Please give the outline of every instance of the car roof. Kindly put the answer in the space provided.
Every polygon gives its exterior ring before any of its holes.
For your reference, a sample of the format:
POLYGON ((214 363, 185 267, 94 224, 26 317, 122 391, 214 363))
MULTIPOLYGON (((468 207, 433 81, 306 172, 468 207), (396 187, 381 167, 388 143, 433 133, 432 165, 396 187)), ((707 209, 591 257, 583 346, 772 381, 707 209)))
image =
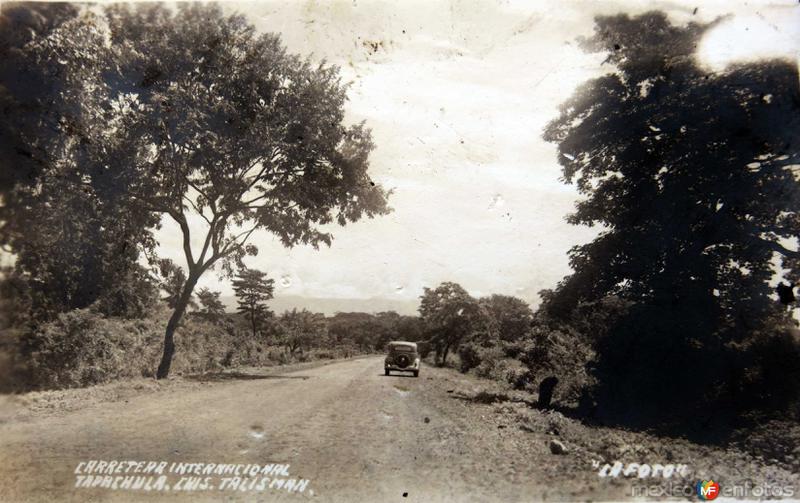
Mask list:
POLYGON ((417 347, 417 343, 413 342, 401 341, 391 341, 387 344, 392 345, 407 345, 415 347, 417 347))

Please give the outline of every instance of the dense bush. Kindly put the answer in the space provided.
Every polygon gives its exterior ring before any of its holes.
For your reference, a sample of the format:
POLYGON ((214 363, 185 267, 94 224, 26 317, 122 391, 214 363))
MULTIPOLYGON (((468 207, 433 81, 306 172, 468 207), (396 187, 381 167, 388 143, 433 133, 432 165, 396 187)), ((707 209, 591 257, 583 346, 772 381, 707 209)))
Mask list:
MULTIPOLYGON (((80 387, 133 377, 153 377, 161 354, 166 320, 170 314, 165 305, 154 308, 145 319, 130 319, 104 316, 97 308, 74 310, 60 314, 54 319, 28 331, 19 328, 3 330, 5 348, 0 354, 4 372, 0 374, 5 389, 80 387)), ((176 375, 218 371, 239 366, 266 366, 324 359, 347 358, 363 352, 352 340, 335 341, 324 337, 312 340, 313 345, 297 349, 292 355, 279 335, 268 335, 270 330, 264 330, 255 338, 245 320, 240 315, 225 315, 222 319, 211 320, 203 316, 186 316, 177 329, 175 340, 177 349, 172 368, 176 375)))
POLYGON ((530 348, 532 341, 528 337, 530 333, 526 333, 526 338, 514 341, 501 341, 499 345, 505 357, 510 358, 518 358, 526 351, 530 348))
POLYGON ((432 349, 432 345, 426 341, 418 342, 418 351, 422 359, 429 358, 432 349))
POLYGON ((661 425, 670 424, 691 434, 707 435, 695 425, 714 425, 717 431, 735 426, 746 412, 755 411, 766 414, 797 412, 800 372, 800 342, 792 321, 779 316, 744 333, 717 329, 697 330, 703 320, 651 312, 664 307, 637 306, 597 343, 598 357, 592 370, 597 383, 592 392, 598 404, 598 417, 607 423, 622 423, 633 426, 653 425, 657 420, 661 425))
MULTIPOLYGON (((480 377, 508 383, 516 389, 526 389, 530 383, 530 373, 518 359, 508 357, 507 352, 508 344, 501 341, 500 343, 486 343, 482 345, 471 343, 460 346, 458 351, 459 369, 462 373, 471 372, 480 377)), ((519 342, 514 344, 521 348, 526 344, 519 342)))
POLYGON ((531 341, 520 355, 520 359, 530 372, 525 377, 533 384, 537 384, 551 375, 559 379, 559 383, 555 391, 555 398, 566 403, 575 404, 584 393, 588 390, 592 383, 587 367, 594 354, 588 339, 574 330, 564 327, 555 327, 543 323, 531 328, 531 341))
POLYGON ((740 346, 732 345, 727 350, 736 352, 744 361, 738 365, 742 367, 740 384, 735 391, 737 399, 748 403, 751 407, 767 413, 775 411, 788 411, 793 418, 800 418, 800 343, 800 330, 794 327, 780 326, 767 331, 759 331, 740 346))
POLYGON ((41 325, 23 340, 33 386, 58 388, 81 386, 105 382, 118 378, 148 375, 155 367, 163 325, 151 319, 137 320, 108 319, 89 309, 81 309, 59 314, 53 321, 41 325))
POLYGON ((527 368, 520 364, 519 366, 510 368, 506 371, 505 379, 515 390, 523 390, 530 389, 533 379, 533 375, 527 368))
POLYGON ((484 378, 498 380, 505 380, 506 373, 508 369, 508 363, 503 357, 503 352, 495 345, 481 348, 479 355, 480 362, 475 368, 475 374, 484 378))
POLYGON ((474 344, 464 344, 459 347, 458 354, 460 358, 460 365, 459 369, 463 374, 478 366, 481 362, 480 348, 474 344))

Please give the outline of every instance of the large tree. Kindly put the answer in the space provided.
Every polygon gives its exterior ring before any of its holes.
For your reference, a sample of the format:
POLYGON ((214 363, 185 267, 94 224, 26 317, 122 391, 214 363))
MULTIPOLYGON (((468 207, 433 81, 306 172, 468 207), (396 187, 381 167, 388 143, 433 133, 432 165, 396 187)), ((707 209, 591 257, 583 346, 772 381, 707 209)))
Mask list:
POLYGON ((747 336, 781 317, 779 305, 770 298, 774 258, 778 258, 784 277, 796 281, 800 263, 795 241, 800 234, 800 189, 797 183, 800 133, 800 96, 796 63, 769 61, 733 66, 714 73, 702 66, 695 52, 701 38, 714 24, 673 26, 663 13, 651 12, 632 18, 625 15, 597 17, 594 35, 581 43, 586 50, 607 53, 611 71, 582 85, 562 107, 560 116, 546 127, 545 138, 557 144, 565 182, 574 183, 583 197, 568 220, 571 224, 601 227, 600 235, 590 243, 572 248, 569 258, 575 273, 563 280, 547 301, 549 312, 567 314, 579 303, 614 295, 633 304, 607 340, 599 341, 599 368, 605 397, 628 416, 648 403, 660 412, 733 393, 743 377, 734 349, 747 336))
POLYGON ((430 336, 429 341, 436 350, 437 357, 440 365, 445 365, 450 351, 456 351, 460 344, 468 340, 490 339, 496 336, 497 328, 495 323, 488 311, 459 284, 452 282, 444 282, 435 288, 425 288, 420 300, 419 313, 427 332, 430 336))
POLYGON ((368 177, 368 156, 373 147, 369 130, 362 125, 346 126, 343 118, 347 87, 341 83, 338 68, 309 61, 286 52, 276 34, 258 34, 242 15, 225 15, 216 5, 180 4, 175 11, 160 5, 116 5, 106 10, 114 65, 104 69, 113 94, 112 104, 120 112, 111 126, 117 139, 126 149, 113 160, 137 176, 130 186, 142 206, 175 222, 182 235, 187 274, 183 289, 165 330, 163 357, 157 371, 157 378, 167 377, 175 348, 173 336, 199 278, 217 264, 229 275, 245 255, 254 255, 258 250, 247 241, 258 228, 275 234, 285 246, 331 244, 330 223, 341 225, 388 212, 385 192, 368 177))
POLYGON ((315 345, 319 345, 322 340, 327 336, 327 323, 323 314, 319 313, 314 313, 305 309, 298 310, 294 309, 285 311, 279 318, 278 322, 282 341, 290 355, 294 355, 297 350, 307 350, 315 345))

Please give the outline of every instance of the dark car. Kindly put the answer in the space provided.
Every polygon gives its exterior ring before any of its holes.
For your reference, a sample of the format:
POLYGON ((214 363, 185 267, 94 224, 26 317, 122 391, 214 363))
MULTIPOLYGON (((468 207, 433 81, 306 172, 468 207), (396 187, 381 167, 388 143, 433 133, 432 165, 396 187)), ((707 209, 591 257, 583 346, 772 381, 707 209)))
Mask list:
POLYGON ((418 351, 417 344, 412 342, 398 341, 393 341, 388 343, 388 354, 385 360, 385 375, 390 375, 390 370, 412 372, 414 377, 418 377, 420 366, 420 357, 418 351))

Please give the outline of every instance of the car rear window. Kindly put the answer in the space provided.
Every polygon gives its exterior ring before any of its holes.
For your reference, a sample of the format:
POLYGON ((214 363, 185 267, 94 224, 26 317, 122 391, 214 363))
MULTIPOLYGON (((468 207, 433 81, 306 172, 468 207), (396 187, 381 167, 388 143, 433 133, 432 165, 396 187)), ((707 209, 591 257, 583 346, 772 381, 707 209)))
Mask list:
POLYGON ((389 347, 391 351, 404 352, 412 352, 414 351, 414 347, 410 345, 393 345, 389 347))

